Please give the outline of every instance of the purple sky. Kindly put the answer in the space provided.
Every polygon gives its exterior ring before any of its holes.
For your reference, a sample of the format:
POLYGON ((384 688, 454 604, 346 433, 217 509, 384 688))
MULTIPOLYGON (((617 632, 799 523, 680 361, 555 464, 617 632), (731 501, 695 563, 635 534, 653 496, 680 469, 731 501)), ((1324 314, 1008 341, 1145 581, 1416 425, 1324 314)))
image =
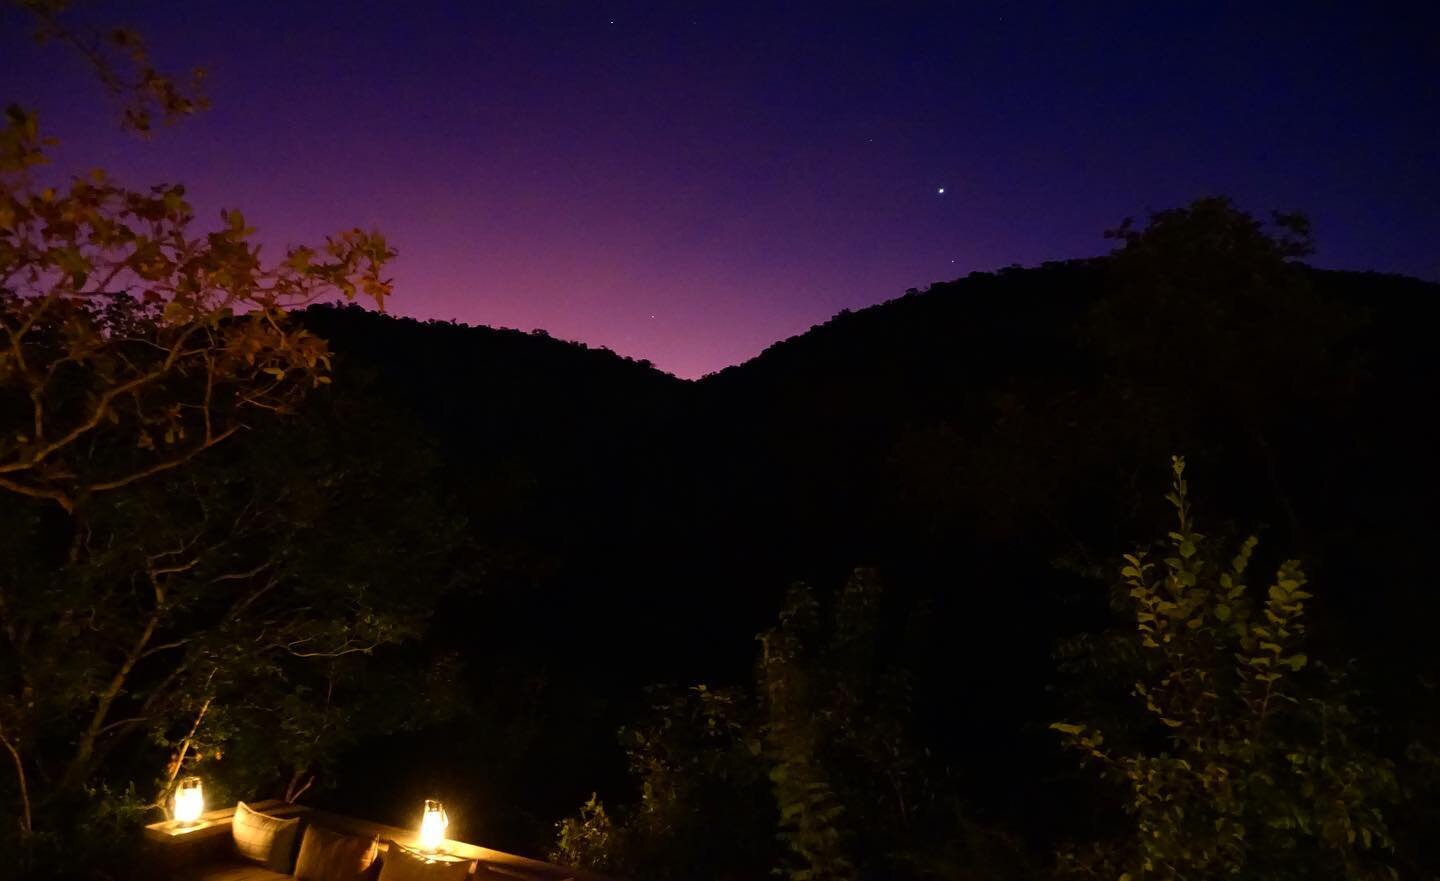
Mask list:
POLYGON ((75 58, 27 42, 19 13, 0 6, 0 100, 35 107, 62 142, 58 170, 103 165, 128 183, 185 182, 203 218, 235 206, 277 246, 355 225, 380 227, 398 249, 396 313, 551 332, 642 359, 689 378, 735 363, 834 314, 973 271, 1102 253, 1101 231, 1124 217, 1224 193, 1251 210, 1304 209, 1316 222, 1320 265, 1440 277, 1440 21, 1432 4, 1067 4, 575 2, 213 2, 96 2, 87 17, 139 26, 164 68, 208 67, 215 110, 141 141, 116 133, 113 111, 75 58))

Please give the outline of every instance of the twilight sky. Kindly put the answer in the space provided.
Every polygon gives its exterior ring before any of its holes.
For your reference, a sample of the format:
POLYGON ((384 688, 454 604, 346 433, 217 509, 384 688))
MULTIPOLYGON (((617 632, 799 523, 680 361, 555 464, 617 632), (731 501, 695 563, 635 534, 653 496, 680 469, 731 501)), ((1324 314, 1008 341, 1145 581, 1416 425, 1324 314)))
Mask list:
POLYGON ((1125 216, 1225 193, 1250 210, 1299 209, 1313 216, 1322 266, 1387 270, 1440 280, 1440 13, 1434 4, 1218 3, 791 3, 318 0, 96 2, 88 18, 138 26, 165 70, 207 66, 214 110, 142 141, 117 133, 113 110, 76 58, 25 40, 23 17, 0 7, 0 100, 39 108, 43 124, 62 140, 57 171, 103 166, 128 183, 185 182, 203 219, 237 206, 269 243, 301 242, 353 225, 380 227, 398 249, 396 313, 552 332, 694 377, 739 361, 834 314, 973 271, 1103 253, 1102 231, 1125 216))

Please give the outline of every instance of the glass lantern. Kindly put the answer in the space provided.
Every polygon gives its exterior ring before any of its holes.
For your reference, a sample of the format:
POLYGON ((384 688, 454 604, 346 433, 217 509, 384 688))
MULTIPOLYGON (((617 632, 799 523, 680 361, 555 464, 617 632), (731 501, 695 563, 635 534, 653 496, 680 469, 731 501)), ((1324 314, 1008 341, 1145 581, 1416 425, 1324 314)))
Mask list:
POLYGON ((445 839, 445 834, 448 827, 448 817, 441 802, 437 800, 426 800, 419 832, 419 839, 421 847, 427 851, 436 852, 445 839))
POLYGON ((178 784, 174 794, 173 811, 174 820, 178 825, 187 826, 197 823, 205 810, 202 784, 199 777, 192 777, 183 778, 178 784))

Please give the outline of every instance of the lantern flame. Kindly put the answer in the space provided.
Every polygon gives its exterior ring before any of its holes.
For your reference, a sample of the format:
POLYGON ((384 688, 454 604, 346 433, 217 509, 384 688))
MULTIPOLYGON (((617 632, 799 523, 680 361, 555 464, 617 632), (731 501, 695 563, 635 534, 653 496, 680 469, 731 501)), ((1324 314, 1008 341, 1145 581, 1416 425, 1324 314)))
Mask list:
POLYGON ((428 851, 436 851, 445 839, 445 834, 448 827, 448 817, 440 801, 436 800, 426 800, 419 833, 419 838, 422 848, 428 851))
POLYGON ((204 811, 204 797, 200 779, 196 777, 191 777, 180 781, 174 794, 173 815, 176 823, 182 825, 192 825, 199 820, 204 811))

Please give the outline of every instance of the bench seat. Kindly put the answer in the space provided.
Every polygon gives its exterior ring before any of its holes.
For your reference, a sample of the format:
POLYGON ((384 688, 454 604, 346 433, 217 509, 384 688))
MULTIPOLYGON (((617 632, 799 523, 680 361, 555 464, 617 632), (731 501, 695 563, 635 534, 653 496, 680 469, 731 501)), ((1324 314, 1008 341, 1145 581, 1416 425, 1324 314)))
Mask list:
POLYGON ((222 860, 209 864, 204 864, 196 867, 191 876, 194 881, 280 881, 291 878, 291 876, 278 873, 253 863, 238 861, 222 860))
MULTIPOLYGON (((230 826, 235 809, 227 808, 206 813, 198 824, 186 828, 163 822, 146 827, 149 872, 156 881, 279 881, 292 878, 234 856, 230 826)), ((441 845, 448 854, 477 862, 471 878, 480 881, 610 881, 598 875, 449 839, 441 845)), ((252 809, 277 816, 299 816, 302 826, 315 825, 330 831, 367 838, 378 837, 382 861, 392 841, 411 847, 419 845, 414 831, 274 801, 251 803, 252 809)))

